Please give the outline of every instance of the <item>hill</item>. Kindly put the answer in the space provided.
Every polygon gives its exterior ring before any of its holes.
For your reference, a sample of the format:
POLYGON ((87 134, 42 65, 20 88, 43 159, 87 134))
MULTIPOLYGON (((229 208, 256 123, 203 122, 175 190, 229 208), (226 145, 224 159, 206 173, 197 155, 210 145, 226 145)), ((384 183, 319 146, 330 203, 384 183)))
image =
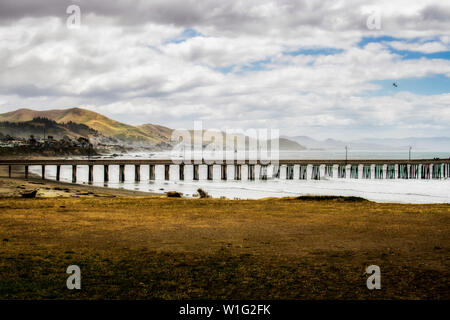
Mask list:
POLYGON ((162 139, 162 141, 169 142, 173 131, 173 129, 158 125, 150 124, 142 124, 144 125, 135 126, 139 129, 149 135, 162 139))
POLYGON ((97 136, 99 132, 85 125, 71 122, 63 123, 58 123, 53 120, 51 120, 44 118, 34 118, 33 120, 22 122, 10 122, 8 121, 0 122, 0 134, 4 136, 8 135, 19 138, 28 138, 32 135, 39 139, 45 136, 53 136, 53 138, 59 140, 66 136, 72 139, 76 139, 82 137, 97 136))
POLYGON ((299 151, 307 149, 302 145, 295 141, 290 140, 285 138, 281 138, 280 136, 279 141, 279 150, 288 151, 299 151))
POLYGON ((97 131, 102 135, 130 142, 139 142, 156 144, 162 142, 167 142, 166 133, 168 128, 157 126, 153 126, 152 130, 146 130, 119 122, 92 111, 79 108, 72 108, 61 110, 51 110, 39 111, 27 109, 22 109, 2 114, 0 114, 0 121, 19 122, 26 122, 38 117, 51 119, 59 123, 63 123, 72 122, 86 125, 91 128, 97 131))

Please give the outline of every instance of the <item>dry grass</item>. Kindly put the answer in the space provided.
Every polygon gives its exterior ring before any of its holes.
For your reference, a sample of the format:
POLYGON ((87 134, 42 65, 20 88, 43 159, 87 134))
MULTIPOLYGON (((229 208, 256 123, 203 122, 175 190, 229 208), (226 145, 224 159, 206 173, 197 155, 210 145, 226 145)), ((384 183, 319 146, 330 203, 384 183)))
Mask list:
POLYGON ((365 201, 349 202, 342 199, 299 200, 295 199, 235 200, 206 199, 104 198, 0 199, 0 299, 23 298, 29 299, 52 298, 75 299, 82 298, 145 299, 218 298, 231 299, 450 299, 450 239, 450 204, 422 205, 380 204, 365 201), (70 291, 65 286, 67 275, 64 270, 71 264, 80 265, 82 272, 82 290, 70 291), (382 290, 367 290, 365 268, 372 264, 380 265, 382 273, 382 290))

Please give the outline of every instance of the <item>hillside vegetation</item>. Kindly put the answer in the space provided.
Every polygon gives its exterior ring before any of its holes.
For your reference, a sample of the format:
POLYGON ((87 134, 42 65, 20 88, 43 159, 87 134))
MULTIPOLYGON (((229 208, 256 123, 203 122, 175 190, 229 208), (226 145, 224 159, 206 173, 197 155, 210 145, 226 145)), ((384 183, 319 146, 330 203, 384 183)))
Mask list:
POLYGON ((97 131, 83 124, 75 123, 70 121, 66 123, 57 123, 56 121, 43 118, 34 118, 33 120, 22 122, 10 122, 8 121, 0 122, 0 133, 5 136, 9 135, 13 137, 28 138, 32 135, 38 138, 46 136, 53 136, 54 139, 61 139, 65 136, 75 139, 79 137, 87 137, 98 134, 97 131))
POLYGON ((156 144, 162 142, 166 142, 170 139, 163 133, 170 129, 164 127, 154 126, 154 131, 146 131, 139 128, 116 121, 92 111, 79 108, 70 108, 72 109, 39 111, 27 109, 21 109, 11 112, 0 114, 0 121, 19 122, 23 122, 30 121, 37 117, 46 118, 53 120, 59 123, 63 123, 72 122, 86 125, 105 136, 132 142, 148 142, 156 144))

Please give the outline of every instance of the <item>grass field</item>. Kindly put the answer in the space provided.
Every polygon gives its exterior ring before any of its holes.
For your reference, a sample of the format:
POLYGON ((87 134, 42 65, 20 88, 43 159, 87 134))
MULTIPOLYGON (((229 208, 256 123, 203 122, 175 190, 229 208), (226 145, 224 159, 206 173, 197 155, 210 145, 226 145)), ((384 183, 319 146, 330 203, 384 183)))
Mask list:
POLYGON ((428 205, 381 204, 367 201, 278 199, 248 200, 141 198, 58 198, 38 199, 0 198, 0 299, 198 299, 203 298, 226 299, 450 299, 450 204, 428 205), (66 267, 74 264, 80 266, 82 275, 82 290, 68 290, 66 286, 66 267), (381 290, 367 290, 365 268, 372 263, 381 267, 381 290))

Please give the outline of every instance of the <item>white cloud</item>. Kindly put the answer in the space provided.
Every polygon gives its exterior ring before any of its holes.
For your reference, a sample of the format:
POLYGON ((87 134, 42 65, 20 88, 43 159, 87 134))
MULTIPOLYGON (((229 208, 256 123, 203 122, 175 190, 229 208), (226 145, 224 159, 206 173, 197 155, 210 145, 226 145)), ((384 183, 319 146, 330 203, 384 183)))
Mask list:
POLYGON ((450 51, 450 45, 437 41, 433 41, 421 43, 412 43, 396 41, 392 41, 387 44, 397 50, 403 50, 419 52, 426 53, 434 53, 439 52, 450 51))
POLYGON ((82 27, 76 31, 65 28, 65 10, 59 15, 52 0, 47 7, 36 8, 34 17, 23 11, 12 1, 4 1, 0 7, 0 63, 5 68, 0 75, 0 113, 22 107, 37 108, 85 107, 108 115, 118 120, 137 124, 146 122, 159 123, 172 127, 192 127, 192 120, 203 119, 209 127, 250 127, 265 126, 282 129, 282 134, 303 135, 352 137, 356 134, 366 136, 374 131, 402 135, 449 135, 449 94, 423 96, 400 91, 382 96, 371 95, 380 87, 371 81, 390 79, 417 78, 438 74, 450 75, 450 61, 440 59, 402 60, 400 56, 392 53, 389 48, 431 53, 449 49, 450 19, 446 19, 448 11, 437 1, 378 1, 382 19, 382 30, 372 31, 366 29, 367 8, 374 5, 371 1, 211 1, 206 4, 196 1, 161 1, 141 2, 133 8, 120 1, 109 3, 79 1, 82 13, 82 27), (364 36, 384 36, 409 39, 379 43, 370 43, 361 48, 357 45, 364 36), (288 55, 292 51, 324 48, 340 49, 338 51, 320 55, 288 55), (201 35, 174 42, 188 28, 197 30, 201 35))

